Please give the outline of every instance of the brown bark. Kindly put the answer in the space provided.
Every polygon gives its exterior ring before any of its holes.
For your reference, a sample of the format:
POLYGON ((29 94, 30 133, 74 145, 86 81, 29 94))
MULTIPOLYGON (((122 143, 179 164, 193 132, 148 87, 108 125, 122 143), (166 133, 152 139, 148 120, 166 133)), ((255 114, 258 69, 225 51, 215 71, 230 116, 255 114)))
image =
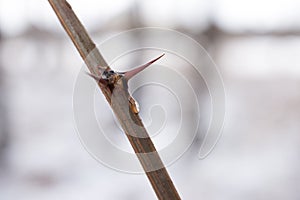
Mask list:
MULTIPOLYGON (((134 113, 130 107, 128 101, 129 94, 127 88, 127 83, 124 77, 114 83, 113 87, 100 83, 98 84, 118 119, 138 158, 155 192, 158 198, 166 200, 169 199, 175 200, 180 198, 178 193, 168 173, 161 160, 159 155, 154 146, 138 114, 134 113)), ((65 0, 48 0, 64 28, 73 42, 90 71, 92 75, 99 76, 108 66, 104 59, 89 36, 87 32, 76 16, 71 7, 65 0), (100 70, 96 70, 98 66, 103 66, 100 70)))

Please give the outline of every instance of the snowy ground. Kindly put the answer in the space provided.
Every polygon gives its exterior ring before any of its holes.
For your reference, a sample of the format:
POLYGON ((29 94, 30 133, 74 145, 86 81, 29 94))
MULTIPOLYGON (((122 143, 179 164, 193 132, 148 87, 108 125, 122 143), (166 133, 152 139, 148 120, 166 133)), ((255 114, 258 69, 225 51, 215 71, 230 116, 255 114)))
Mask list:
MULTIPOLYGON (((48 43, 49 50, 45 49, 41 43, 37 44, 28 39, 8 39, 1 47, 1 58, 5 76, 8 115, 10 120, 10 129, 9 142, 1 161, 0 182, 0 195, 2 200, 73 199, 156 199, 145 175, 135 175, 117 172, 100 164, 89 155, 81 144, 76 132, 73 117, 72 102, 73 84, 82 62, 70 43, 48 43), (36 54, 36 46, 41 48, 40 54, 36 54), (58 62, 55 58, 58 54, 62 55, 58 62), (60 46, 59 52, 53 53, 56 49, 60 46)), ((275 60, 271 62, 270 73, 261 73, 260 66, 267 70, 266 63, 261 63, 259 58, 254 58, 252 71, 247 61, 250 54, 262 49, 250 40, 252 44, 238 41, 224 42, 215 59, 223 75, 227 98, 226 119, 222 138, 212 153, 204 160, 197 160, 197 146, 188 151, 182 158, 169 167, 170 174, 184 199, 257 199, 299 199, 299 156, 300 108, 299 104, 300 98, 298 65, 294 59, 297 55, 294 50, 289 59, 280 59, 282 66, 277 65, 275 60), (272 72, 272 63, 276 64, 276 73, 272 72), (248 69, 252 73, 245 73, 248 69)), ((281 45, 273 50, 266 44, 265 48, 270 58, 275 59, 278 52, 285 52, 281 45)))

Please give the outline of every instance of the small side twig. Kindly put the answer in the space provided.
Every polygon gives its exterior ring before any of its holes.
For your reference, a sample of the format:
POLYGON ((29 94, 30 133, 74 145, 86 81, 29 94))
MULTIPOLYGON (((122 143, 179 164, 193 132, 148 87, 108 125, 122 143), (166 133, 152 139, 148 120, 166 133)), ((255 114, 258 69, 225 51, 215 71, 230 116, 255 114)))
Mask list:
MULTIPOLYGON (((118 119, 138 158, 155 192, 158 198, 166 200, 170 199, 175 200, 181 199, 178 193, 151 140, 138 114, 128 108, 128 100, 130 96, 128 92, 126 77, 121 75, 120 77, 118 73, 114 74, 117 78, 113 83, 107 84, 103 84, 100 80, 98 84, 118 119)), ((85 29, 76 16, 68 2, 65 0, 48 0, 59 19, 62 25, 70 37, 87 66, 93 77, 101 77, 104 71, 110 70, 106 62, 98 50, 85 29)))

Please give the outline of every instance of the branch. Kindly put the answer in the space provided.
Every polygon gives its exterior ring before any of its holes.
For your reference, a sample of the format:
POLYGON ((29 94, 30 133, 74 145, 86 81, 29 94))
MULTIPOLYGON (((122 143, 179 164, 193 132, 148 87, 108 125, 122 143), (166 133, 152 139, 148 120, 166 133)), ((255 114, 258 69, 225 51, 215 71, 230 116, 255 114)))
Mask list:
MULTIPOLYGON (((130 109, 130 101, 129 103, 130 96, 128 92, 128 87, 126 78, 119 73, 112 73, 113 81, 107 81, 105 85, 103 80, 98 82, 98 84, 104 95, 111 106, 134 150, 151 184, 158 198, 166 200, 170 199, 175 200, 180 199, 179 195, 168 173, 161 160, 159 155, 154 146, 138 114, 132 109, 130 109)), ((90 71, 92 76, 100 78, 104 71, 110 70, 106 62, 93 42, 90 38, 87 32, 76 16, 71 7, 65 0, 48 0, 60 21, 65 30, 68 34, 90 71)))

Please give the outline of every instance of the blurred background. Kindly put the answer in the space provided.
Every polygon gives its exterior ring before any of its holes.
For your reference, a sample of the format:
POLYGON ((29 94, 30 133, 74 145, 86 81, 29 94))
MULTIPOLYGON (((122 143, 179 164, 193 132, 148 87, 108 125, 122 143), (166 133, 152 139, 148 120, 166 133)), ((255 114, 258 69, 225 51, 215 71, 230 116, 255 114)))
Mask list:
MULTIPOLYGON (((218 66, 224 80, 227 98, 225 123, 222 137, 213 152, 202 161, 197 158, 197 140, 184 156, 168 168, 172 178, 183 199, 207 199, 211 200, 224 199, 274 199, 300 199, 300 158, 298 154, 300 150, 300 55, 300 0, 255 0, 249 1, 227 0, 215 0, 157 1, 117 0, 113 1, 79 0, 68 0, 96 43, 122 31, 140 27, 151 26, 173 29, 190 36, 204 46, 218 66)), ((0 0, 0 169, 0 199, 9 200, 22 199, 26 200, 49 199, 103 199, 107 200, 130 199, 157 199, 145 175, 135 175, 117 172, 100 164, 86 152, 77 136, 73 119, 72 102, 73 86, 82 64, 82 60, 59 23, 57 18, 47 1, 26 0, 0 0)), ((143 39, 137 37, 132 43, 143 39)))

